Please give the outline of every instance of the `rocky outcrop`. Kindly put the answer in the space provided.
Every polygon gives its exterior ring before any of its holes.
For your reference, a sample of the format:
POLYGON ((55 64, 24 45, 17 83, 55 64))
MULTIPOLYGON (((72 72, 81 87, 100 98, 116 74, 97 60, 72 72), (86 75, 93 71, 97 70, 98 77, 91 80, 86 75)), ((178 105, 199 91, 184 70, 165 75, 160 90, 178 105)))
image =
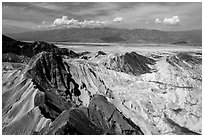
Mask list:
POLYGON ((63 112, 61 114, 53 123, 53 124, 44 131, 42 131, 42 134, 46 134, 50 135, 57 134, 75 134, 92 135, 97 135, 102 134, 102 129, 94 124, 86 115, 82 110, 78 109, 69 109, 71 110, 66 110, 63 112))
POLYGON ((140 128, 139 126, 138 126, 122 115, 118 109, 103 96, 101 95, 93 95, 95 96, 91 99, 90 104, 87 110, 88 111, 88 115, 96 125, 97 125, 103 129, 103 133, 106 134, 122 134, 126 135, 129 134, 142 135, 143 133, 140 128))
POLYGON ((53 44, 51 44, 44 42, 40 41, 36 41, 32 43, 17 41, 8 37, 4 35, 2 35, 2 45, 3 61, 13 62, 17 63, 28 62, 27 60, 37 54, 44 51, 47 52, 52 52, 58 55, 65 55, 68 57, 75 58, 73 57, 77 57, 81 56, 71 50, 64 48, 59 48, 53 44), (14 57, 15 55, 16 59, 14 57), (25 57, 25 61, 24 59, 25 57), (20 58, 22 59, 19 59, 20 58))
POLYGON ((148 65, 152 65, 156 63, 155 62, 153 59, 149 58, 146 57, 138 54, 134 52, 130 52, 132 53, 127 53, 124 55, 115 54, 115 55, 105 62, 103 64, 109 69, 110 69, 123 72, 130 74, 139 75, 146 73, 150 73, 151 71, 151 67, 150 69, 148 65))
POLYGON ((22 54, 26 56, 31 57, 39 53, 44 51, 47 52, 52 52, 58 55, 66 55, 72 57, 77 57, 78 55, 74 52, 70 50, 63 48, 59 48, 53 44, 50 44, 45 42, 39 41, 35 41, 35 42, 28 44, 22 47, 21 51, 21 55, 22 54))
POLYGON ((107 100, 104 96, 100 95, 94 95, 94 96, 90 102, 90 103, 89 107, 83 107, 66 110, 61 113, 59 117, 55 120, 51 126, 47 128, 40 131, 40 134, 83 134, 88 135, 109 134, 143 134, 139 127, 129 120, 124 117, 115 107, 114 105, 107 101, 107 100))
POLYGON ((106 53, 102 51, 98 51, 96 55, 94 56, 96 57, 106 55, 106 53))
POLYGON ((11 53, 15 54, 20 55, 21 47, 20 46, 25 44, 25 43, 18 41, 15 40, 4 35, 2 35, 2 51, 3 55, 5 53, 11 53))
POLYGON ((12 53, 4 53, 6 54, 2 54, 2 62, 8 62, 19 63, 23 63, 27 64, 29 62, 30 58, 26 57, 28 56, 19 55, 12 53))
POLYGON ((3 35, 2 36, 2 41, 6 42, 7 41, 15 41, 15 40, 7 36, 3 35))

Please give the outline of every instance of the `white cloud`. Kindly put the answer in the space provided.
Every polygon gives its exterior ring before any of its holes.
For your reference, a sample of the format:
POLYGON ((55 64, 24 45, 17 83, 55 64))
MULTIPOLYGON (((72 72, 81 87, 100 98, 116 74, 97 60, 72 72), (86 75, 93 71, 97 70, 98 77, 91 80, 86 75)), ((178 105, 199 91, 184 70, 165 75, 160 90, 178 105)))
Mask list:
POLYGON ((157 24, 163 22, 161 20, 157 18, 156 20, 155 18, 155 23, 157 24))
POLYGON ((57 28, 62 27, 68 27, 66 28, 75 27, 90 27, 99 26, 107 24, 107 21, 102 21, 88 20, 80 21, 73 19, 68 19, 68 17, 66 16, 61 17, 63 18, 59 18, 55 19, 52 25, 52 27, 59 27, 57 28))
POLYGON ((170 18, 164 18, 163 20, 157 19, 159 18, 155 19, 155 23, 157 24, 162 23, 168 25, 178 25, 180 21, 179 16, 173 16, 170 18))
POLYGON ((174 16, 171 18, 164 18, 163 22, 164 24, 173 25, 177 25, 180 21, 179 16, 174 16))
POLYGON ((123 18, 121 17, 117 17, 110 21, 106 20, 108 21, 91 20, 85 20, 81 21, 71 18, 73 19, 69 19, 67 16, 63 16, 60 18, 55 19, 53 23, 48 25, 49 24, 45 25, 45 21, 43 22, 42 23, 42 24, 37 26, 40 30, 40 28, 49 29, 56 29, 69 28, 78 27, 76 28, 85 27, 96 27, 105 26, 109 24, 111 24, 115 22, 121 22, 123 18))
POLYGON ((121 22, 123 18, 121 17, 117 17, 112 20, 115 22, 121 22))

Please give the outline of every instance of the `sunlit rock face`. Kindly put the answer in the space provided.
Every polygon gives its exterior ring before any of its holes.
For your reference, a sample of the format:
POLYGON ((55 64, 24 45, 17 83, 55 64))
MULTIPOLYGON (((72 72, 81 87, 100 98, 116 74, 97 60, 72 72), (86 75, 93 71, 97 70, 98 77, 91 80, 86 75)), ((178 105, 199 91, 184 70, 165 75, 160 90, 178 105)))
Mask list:
POLYGON ((77 53, 69 52, 72 56, 64 54, 62 55, 52 51, 42 51, 28 58, 30 58, 28 63, 3 62, 2 81, 2 134, 22 134, 49 135, 56 134, 61 135, 68 134, 73 135, 84 134, 88 135, 109 134, 129 135, 172 134, 195 135, 202 134, 202 54, 191 52, 184 52, 153 53, 146 55, 139 54, 136 52, 121 54, 111 54, 100 51, 96 53, 77 53))

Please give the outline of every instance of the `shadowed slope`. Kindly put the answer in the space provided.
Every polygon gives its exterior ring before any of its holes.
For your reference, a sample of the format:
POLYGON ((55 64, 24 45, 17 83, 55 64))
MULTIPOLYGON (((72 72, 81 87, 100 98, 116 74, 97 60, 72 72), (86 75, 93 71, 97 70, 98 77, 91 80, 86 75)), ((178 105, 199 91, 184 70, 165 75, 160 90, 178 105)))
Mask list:
POLYGON ((44 42, 40 41, 36 41, 32 43, 17 41, 4 35, 2 35, 2 48, 3 58, 3 62, 13 62, 18 63, 22 62, 27 63, 30 58, 39 53, 44 51, 48 52, 52 52, 58 55, 66 55, 69 57, 78 57, 79 55, 71 50, 64 48, 59 48, 53 44, 51 44, 44 42))
POLYGON ((106 61, 102 63, 109 69, 110 69, 123 72, 130 74, 139 75, 146 73, 150 73, 151 71, 151 70, 148 65, 152 65, 156 63, 155 62, 153 59, 149 58, 146 57, 138 54, 134 52, 130 52, 132 53, 127 53, 124 55, 120 55, 116 54, 106 62, 106 61))

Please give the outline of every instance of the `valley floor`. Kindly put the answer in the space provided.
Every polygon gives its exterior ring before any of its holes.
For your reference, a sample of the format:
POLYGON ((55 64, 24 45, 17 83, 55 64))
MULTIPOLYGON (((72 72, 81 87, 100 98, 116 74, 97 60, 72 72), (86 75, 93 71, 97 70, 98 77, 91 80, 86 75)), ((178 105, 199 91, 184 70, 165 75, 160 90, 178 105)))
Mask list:
POLYGON ((58 43, 55 45, 61 48, 66 48, 74 50, 76 52, 88 51, 92 52, 96 52, 101 50, 105 52, 112 53, 122 53, 135 51, 140 52, 169 52, 167 51, 176 52, 186 52, 191 51, 198 52, 202 52, 202 47, 200 46, 191 46, 179 45, 161 44, 126 44, 108 43, 103 43, 103 44, 99 43, 95 43, 85 44, 81 43, 76 45, 77 44, 67 44, 67 46, 64 42, 63 44, 58 43), (100 46, 101 44, 102 46, 100 46), (103 46, 104 44, 105 46, 103 46), (98 46, 95 46, 96 45, 98 46))

